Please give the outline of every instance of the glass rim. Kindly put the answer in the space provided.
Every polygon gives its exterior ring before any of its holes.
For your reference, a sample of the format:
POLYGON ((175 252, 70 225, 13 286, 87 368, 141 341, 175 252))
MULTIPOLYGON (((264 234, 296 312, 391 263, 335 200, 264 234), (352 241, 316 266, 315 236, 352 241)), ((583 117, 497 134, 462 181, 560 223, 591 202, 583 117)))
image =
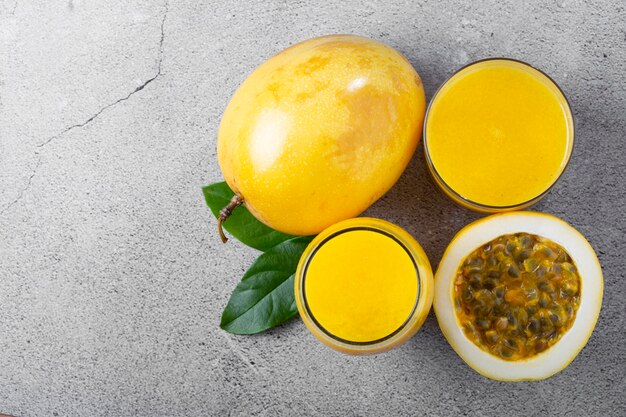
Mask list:
POLYGON ((322 332, 333 339, 345 344, 357 346, 373 346, 392 338, 408 325, 417 308, 419 299, 421 295, 421 278, 415 257, 411 254, 410 250, 404 242, 390 232, 369 226, 353 226, 336 231, 327 236, 317 244, 313 248, 305 259, 300 279, 301 283, 301 293, 303 304, 310 318, 322 332), (353 341, 339 337, 328 330, 318 321, 308 305, 306 294, 305 285, 308 267, 319 249, 328 242, 339 235, 354 231, 370 231, 382 234, 390 238, 400 245, 410 258, 416 274, 417 288, 416 296, 411 311, 403 323, 395 330, 389 334, 378 339, 363 342, 353 341))
POLYGON ((382 352, 395 345, 396 341, 403 340, 412 330, 414 326, 418 321, 422 308, 423 300, 425 293, 423 278, 420 269, 421 264, 418 254, 414 252, 411 242, 407 242, 404 236, 396 231, 400 230, 407 233, 395 224, 379 219, 363 217, 359 217, 336 223, 333 227, 338 225, 343 226, 325 236, 321 232, 321 239, 312 241, 303 254, 295 278, 296 300, 303 320, 315 336, 331 347, 357 352, 370 353, 382 352), (366 230, 376 232, 394 240, 407 253, 414 267, 417 290, 411 310, 404 321, 392 332, 380 338, 364 342, 348 340, 334 334, 323 326, 316 318, 307 302, 305 286, 307 270, 317 251, 326 243, 341 234, 359 230, 366 230))
POLYGON ((492 57, 473 61, 461 67, 455 71, 437 88, 427 106, 424 118, 424 122, 422 130, 425 156, 429 170, 435 179, 436 183, 448 193, 452 194, 454 200, 456 199, 479 211, 488 212, 495 212, 519 209, 531 206, 543 198, 555 185, 565 172, 569 165, 576 141, 575 140, 575 118, 571 106, 567 97, 561 87, 548 74, 524 61, 512 58, 504 57, 492 57), (428 149, 427 125, 431 108, 438 95, 446 84, 453 78, 462 71, 474 65, 490 61, 508 61, 520 64, 538 72, 554 85, 563 98, 567 112, 571 118, 571 137, 568 141, 570 146, 565 161, 556 177, 549 185, 546 189, 536 196, 523 202, 510 205, 503 205, 499 206, 480 203, 463 196, 456 191, 444 180, 435 167, 428 149))

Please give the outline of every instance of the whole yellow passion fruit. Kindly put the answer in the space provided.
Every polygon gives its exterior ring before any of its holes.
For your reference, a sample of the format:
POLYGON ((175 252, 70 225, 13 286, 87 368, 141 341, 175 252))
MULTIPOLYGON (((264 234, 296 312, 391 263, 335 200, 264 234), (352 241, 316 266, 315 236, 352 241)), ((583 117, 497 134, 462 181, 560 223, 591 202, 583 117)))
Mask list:
POLYGON ((420 78, 409 62, 396 50, 382 43, 361 37, 348 35, 333 35, 307 40, 290 47, 265 62, 252 72, 235 93, 225 111, 218 132, 218 160, 226 182, 236 194, 228 207, 223 210, 219 220, 221 224, 238 204, 244 204, 255 217, 273 229, 289 234, 304 235, 314 234, 339 221, 359 215, 394 185, 413 155, 421 134, 425 108, 425 96, 420 78))

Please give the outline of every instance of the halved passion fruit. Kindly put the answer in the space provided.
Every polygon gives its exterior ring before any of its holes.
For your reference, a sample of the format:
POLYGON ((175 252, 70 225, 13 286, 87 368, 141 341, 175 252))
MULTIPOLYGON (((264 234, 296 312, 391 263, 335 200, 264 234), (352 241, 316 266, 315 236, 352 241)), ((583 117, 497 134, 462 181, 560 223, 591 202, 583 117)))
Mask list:
POLYGON ((509 381, 544 379, 564 369, 584 347, 594 328, 601 308, 603 288, 602 271, 594 251, 585 238, 570 225, 551 215, 533 212, 515 212, 490 216, 468 225, 457 234, 448 247, 436 272, 434 306, 438 321, 444 335, 454 349, 468 365, 483 375, 493 379, 509 381))

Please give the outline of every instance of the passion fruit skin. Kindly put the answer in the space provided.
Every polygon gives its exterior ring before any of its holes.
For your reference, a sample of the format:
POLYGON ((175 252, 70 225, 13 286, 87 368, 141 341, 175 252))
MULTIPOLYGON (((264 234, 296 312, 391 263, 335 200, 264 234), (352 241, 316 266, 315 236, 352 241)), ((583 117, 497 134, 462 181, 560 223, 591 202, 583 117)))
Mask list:
POLYGON ((240 197, 253 215, 272 228, 285 233, 300 235, 316 234, 338 221, 357 216, 385 193, 397 180, 413 155, 421 134, 425 107, 425 97, 421 80, 409 62, 398 52, 385 44, 365 38, 348 35, 333 35, 304 41, 281 52, 261 65, 242 83, 225 110, 218 133, 218 160, 226 182, 240 197))
POLYGON ((602 304, 603 288, 603 279, 600 265, 593 249, 584 237, 570 225, 554 216, 542 213, 530 212, 513 212, 489 216, 467 226, 454 237, 445 252, 435 275, 435 293, 433 305, 442 332, 452 347, 467 364, 482 375, 492 379, 504 381, 542 380, 559 372, 569 365, 586 344, 596 324, 602 304), (464 260, 476 249, 501 236, 517 233, 525 233, 540 236, 550 240, 561 246, 570 255, 578 270, 581 284, 580 291, 580 303, 573 324, 556 343, 537 355, 513 361, 500 358, 477 346, 465 333, 455 311, 454 292, 455 279, 458 271, 464 260))

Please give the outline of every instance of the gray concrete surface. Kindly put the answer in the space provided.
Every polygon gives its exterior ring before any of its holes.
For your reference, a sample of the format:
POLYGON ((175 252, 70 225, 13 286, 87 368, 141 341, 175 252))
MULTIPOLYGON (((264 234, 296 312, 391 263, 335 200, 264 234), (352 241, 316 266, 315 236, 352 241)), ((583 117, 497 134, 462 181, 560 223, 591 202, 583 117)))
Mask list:
MULTIPOLYGON (((472 1, 290 2, 253 0, 246 2, 168 1, 0 0, 0 412, 21 416, 244 416, 521 415, 626 416, 626 240, 626 142, 626 4, 622 1, 472 1), (577 121, 577 142, 570 167, 555 189, 535 209, 560 215, 587 236, 597 251, 605 272, 605 298, 600 320, 586 348, 565 371, 544 382, 511 384, 487 380, 466 367, 444 340, 432 314, 416 337, 397 350, 375 357, 345 357, 319 345, 298 320, 262 335, 240 338, 220 331, 218 321, 230 293, 257 253, 233 241, 223 247, 201 196, 200 185, 221 180, 215 152, 216 132, 221 114, 235 88, 255 66, 280 49, 305 38, 332 33, 356 33, 382 40, 404 52, 422 76, 429 96, 450 73, 469 61, 492 56, 507 56, 525 60, 548 72, 559 82, 571 101, 577 121)), ((435 266, 453 233, 479 215, 454 206, 436 190, 427 174, 420 149, 399 184, 366 213, 403 225, 422 243, 435 266)))

